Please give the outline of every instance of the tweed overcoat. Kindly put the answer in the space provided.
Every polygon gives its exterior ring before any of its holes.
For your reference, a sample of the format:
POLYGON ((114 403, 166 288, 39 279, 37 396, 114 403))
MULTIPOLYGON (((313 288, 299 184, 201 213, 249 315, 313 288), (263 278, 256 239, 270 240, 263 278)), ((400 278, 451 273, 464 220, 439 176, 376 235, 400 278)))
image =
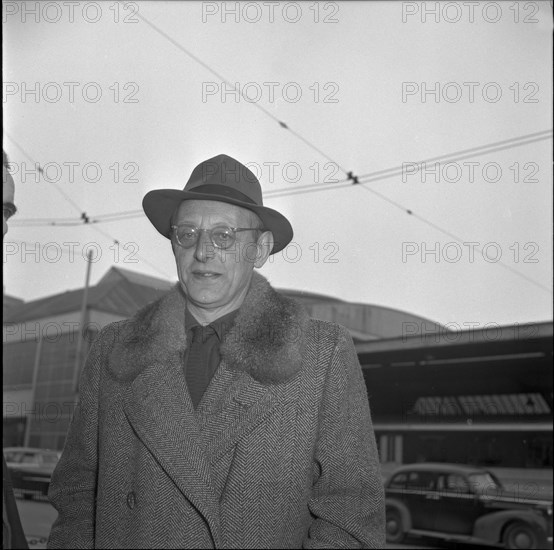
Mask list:
POLYGON ((187 343, 184 322, 186 299, 179 288, 139 311, 134 318, 106 326, 94 341, 80 380, 80 395, 62 456, 52 478, 49 497, 59 514, 49 537, 49 548, 351 548, 384 547, 384 496, 365 383, 349 332, 339 325, 311 319, 299 304, 275 292, 264 278, 255 272, 249 291, 221 347, 221 362, 196 411, 191 402, 183 372, 183 353, 187 343))

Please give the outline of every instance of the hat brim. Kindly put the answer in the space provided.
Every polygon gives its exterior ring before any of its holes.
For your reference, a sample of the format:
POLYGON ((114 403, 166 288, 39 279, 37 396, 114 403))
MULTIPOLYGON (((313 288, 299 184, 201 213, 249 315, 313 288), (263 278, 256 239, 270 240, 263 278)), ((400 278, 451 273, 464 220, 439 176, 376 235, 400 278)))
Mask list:
POLYGON ((293 237, 293 230, 289 221, 281 214, 275 210, 264 206, 260 206, 239 200, 235 198, 218 194, 170 189, 161 189, 148 192, 143 199, 142 205, 146 215, 160 234, 169 239, 171 238, 171 217, 181 202, 188 200, 206 200, 224 202, 245 208, 256 213, 262 222, 264 229, 273 233, 274 245, 271 254, 275 254, 285 248, 291 241, 293 237))

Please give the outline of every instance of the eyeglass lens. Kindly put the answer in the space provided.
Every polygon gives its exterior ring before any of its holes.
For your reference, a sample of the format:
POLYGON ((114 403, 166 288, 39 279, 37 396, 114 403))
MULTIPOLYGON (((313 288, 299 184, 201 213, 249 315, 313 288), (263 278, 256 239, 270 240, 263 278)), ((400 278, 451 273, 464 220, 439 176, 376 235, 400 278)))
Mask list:
POLYGON ((181 225, 176 227, 176 236, 180 245, 185 248, 189 248, 196 245, 201 231, 207 231, 209 234, 212 242, 216 247, 226 249, 233 245, 235 241, 235 236, 234 232, 231 228, 224 226, 218 226, 211 229, 200 229, 193 226, 181 225))

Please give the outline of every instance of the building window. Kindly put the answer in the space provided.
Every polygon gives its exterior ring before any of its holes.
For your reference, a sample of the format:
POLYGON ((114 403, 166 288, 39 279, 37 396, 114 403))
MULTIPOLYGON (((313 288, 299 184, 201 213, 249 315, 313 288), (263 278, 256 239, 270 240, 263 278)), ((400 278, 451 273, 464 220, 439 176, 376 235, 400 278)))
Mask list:
POLYGON ((21 342, 9 343, 3 345, 3 389, 21 388, 23 386, 31 387, 33 378, 33 373, 38 342, 35 340, 21 342))

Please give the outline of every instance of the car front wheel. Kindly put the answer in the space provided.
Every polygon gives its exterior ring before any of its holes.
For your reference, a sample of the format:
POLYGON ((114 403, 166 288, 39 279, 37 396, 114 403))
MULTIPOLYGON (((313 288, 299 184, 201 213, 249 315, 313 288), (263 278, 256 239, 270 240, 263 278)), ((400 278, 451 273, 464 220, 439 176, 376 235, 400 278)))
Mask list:
POLYGON ((405 528, 403 522, 402 517, 399 511, 395 508, 387 508, 386 513, 386 541, 390 543, 400 543, 405 537, 405 528))
POLYGON ((523 522, 517 522, 509 525, 505 530, 503 540, 505 547, 509 549, 535 549, 539 547, 539 538, 534 528, 523 522))

